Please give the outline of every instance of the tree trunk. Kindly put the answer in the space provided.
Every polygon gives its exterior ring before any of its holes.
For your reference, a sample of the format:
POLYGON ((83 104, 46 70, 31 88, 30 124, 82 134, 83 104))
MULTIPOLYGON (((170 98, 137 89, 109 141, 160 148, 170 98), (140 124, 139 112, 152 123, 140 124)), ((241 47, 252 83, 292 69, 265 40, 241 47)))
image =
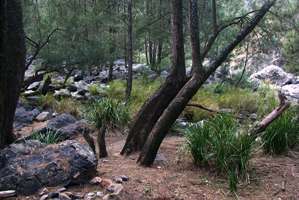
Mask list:
MULTIPOLYGON (((152 165, 155 159, 157 153, 162 142, 172 125, 182 112, 188 103, 196 93, 201 86, 218 67, 225 61, 228 56, 234 49, 238 45, 249 35, 273 5, 275 1, 271 1, 264 4, 264 5, 257 13, 247 26, 244 27, 236 37, 222 52, 211 65, 207 71, 203 70, 194 70, 192 77, 185 85, 174 99, 165 110, 155 125, 150 134, 145 144, 138 160, 139 163, 144 166, 148 166, 152 165)), ((190 13, 191 11, 190 18, 196 17, 197 9, 195 12, 196 7, 191 5, 197 4, 197 0, 190 0, 191 8, 190 13)), ((198 22, 198 19, 191 19, 191 35, 196 32, 194 22, 198 22)), ((195 64, 197 61, 193 59, 193 67, 196 67, 195 64)), ((195 42, 192 38, 192 46, 195 47, 194 42, 195 42)), ((197 50, 193 48, 192 51, 197 50)))
POLYGON ((171 73, 159 90, 148 99, 137 114, 131 127, 124 147, 123 148, 121 153, 122 155, 126 154, 127 155, 133 152, 140 151, 142 148, 149 134, 157 121, 162 114, 165 109, 180 90, 186 82, 186 76, 185 63, 184 50, 183 21, 182 4, 182 0, 172 0, 172 43, 173 44, 172 51, 172 71, 171 73))
POLYGON ((23 26, 22 19, 22 13, 21 2, 18 0, 1 0, 0 3, 0 73, 0 149, 13 142, 15 138, 13 132, 13 124, 15 111, 18 99, 24 76, 25 66, 25 46, 23 26))
POLYGON ((126 97, 126 101, 128 102, 130 98, 132 89, 132 75, 133 57, 133 42, 132 31, 133 27, 132 16, 132 0, 128 0, 128 75, 127 80, 126 97))
POLYGON ((108 82, 112 81, 113 79, 113 64, 114 64, 112 60, 109 65, 108 78, 108 82))
POLYGON ((106 145, 105 138, 106 131, 106 127, 104 126, 103 126, 99 129, 98 134, 97 141, 99 149, 99 158, 104 158, 108 156, 106 145))

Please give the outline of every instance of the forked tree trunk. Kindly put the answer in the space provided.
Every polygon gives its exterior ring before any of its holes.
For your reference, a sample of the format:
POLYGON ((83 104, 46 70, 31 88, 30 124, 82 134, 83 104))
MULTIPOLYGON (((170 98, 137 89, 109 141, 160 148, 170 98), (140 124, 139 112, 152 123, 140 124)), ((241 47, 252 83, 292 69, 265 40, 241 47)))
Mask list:
POLYGON ((177 94, 186 82, 185 60, 184 53, 184 46, 183 25, 182 0, 172 0, 172 42, 173 45, 172 50, 173 59, 172 57, 172 68, 173 68, 171 73, 159 90, 148 99, 137 114, 131 127, 124 147, 123 148, 121 153, 122 155, 126 154, 127 155, 133 152, 140 151, 142 148, 149 134, 157 121, 163 112, 167 107, 171 101, 177 94))
POLYGON ((13 126, 15 111, 20 91, 24 76, 25 66, 25 47, 23 26, 22 19, 22 15, 21 0, 1 0, 0 3, 0 149, 4 148, 7 145, 14 141, 13 126))
MULTIPOLYGON (((249 24, 243 28, 232 42, 225 48, 211 65, 207 71, 202 70, 198 70, 198 72, 194 72, 191 78, 180 91, 173 101, 169 105, 165 110, 155 125, 150 134, 145 144, 138 160, 139 163, 144 166, 148 166, 152 165, 154 161, 159 148, 162 142, 172 125, 182 112, 188 103, 196 93, 201 86, 216 69, 225 61, 228 56, 240 42, 242 42, 246 36, 250 34, 257 25, 272 6, 274 4, 275 0, 274 1, 265 3, 263 7, 259 10, 249 24)), ((190 0, 190 4, 197 4, 195 0, 190 0)), ((194 16, 195 11, 191 11, 191 17, 194 16)), ((191 32, 193 32, 196 27, 191 27, 191 32)), ((192 47, 194 43, 192 39, 192 47)), ((195 7, 189 6, 193 9, 195 7)))
POLYGON ((108 156, 106 145, 105 139, 106 131, 106 127, 104 126, 102 126, 98 131, 97 141, 99 149, 99 158, 104 158, 108 156))

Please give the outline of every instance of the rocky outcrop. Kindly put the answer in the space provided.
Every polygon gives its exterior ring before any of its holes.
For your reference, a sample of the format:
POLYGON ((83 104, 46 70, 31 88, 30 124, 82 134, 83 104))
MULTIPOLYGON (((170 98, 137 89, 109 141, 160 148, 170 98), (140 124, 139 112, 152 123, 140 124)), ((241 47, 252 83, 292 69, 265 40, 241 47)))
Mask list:
POLYGON ((291 101, 299 103, 299 84, 289 84, 291 85, 286 85, 281 88, 282 93, 286 95, 286 97, 290 99, 291 101))
POLYGON ((35 192, 39 189, 46 186, 53 186, 85 183, 96 174, 96 168, 97 162, 94 154, 88 145, 79 143, 73 140, 69 140, 59 144, 51 145, 45 147, 44 145, 36 141, 29 141, 17 144, 13 144, 0 152, 0 190, 16 190, 18 194, 31 194, 35 192))
POLYGON ((253 82, 256 82, 261 83, 259 82, 265 81, 275 85, 282 86, 284 85, 293 83, 296 79, 294 75, 291 74, 286 72, 281 68, 275 65, 270 65, 258 72, 251 75, 250 78, 253 82))
POLYGON ((36 116, 37 116, 41 113, 40 112, 39 110, 35 108, 36 109, 31 109, 23 107, 24 106, 20 106, 16 108, 14 123, 14 128, 17 129, 17 130, 22 128, 27 125, 32 123, 36 116))

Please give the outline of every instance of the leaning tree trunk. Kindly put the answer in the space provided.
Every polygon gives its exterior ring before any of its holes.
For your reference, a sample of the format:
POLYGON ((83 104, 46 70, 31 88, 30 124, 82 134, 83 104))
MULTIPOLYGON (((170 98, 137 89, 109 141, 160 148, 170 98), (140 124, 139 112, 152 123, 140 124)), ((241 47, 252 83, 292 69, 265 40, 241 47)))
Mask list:
POLYGON ((124 147, 123 148, 121 153, 122 155, 126 154, 127 155, 133 152, 140 151, 142 148, 149 134, 157 121, 171 101, 177 94, 186 82, 185 60, 184 53, 184 46, 183 25, 182 0, 172 0, 173 7, 172 22, 172 41, 173 46, 172 51, 173 58, 172 59, 172 72, 167 78, 165 82, 156 93, 151 96, 145 103, 137 114, 131 127, 124 147))
MULTIPOLYGON (((211 65, 207 71, 203 70, 194 70, 192 77, 185 85, 174 99, 165 110, 155 125, 150 134, 145 144, 138 160, 139 163, 144 166, 148 166, 152 165, 154 161, 159 148, 162 142, 172 125, 182 112, 188 103, 197 92, 202 85, 217 68, 225 61, 229 54, 233 51, 235 47, 243 41, 253 30, 258 24, 273 5, 275 1, 265 3, 263 7, 259 10, 249 24, 243 28, 233 41, 225 48, 211 65)), ((190 0, 191 4, 197 1, 195 0, 190 0)), ((191 32, 195 30, 193 26, 191 32)), ((190 16, 196 16, 191 14, 190 16)))
POLYGON ((99 129, 98 134, 97 141, 99 149, 99 158, 104 158, 108 156, 106 145, 105 138, 106 132, 106 128, 107 127, 103 126, 99 129))
POLYGON ((25 47, 23 26, 22 19, 22 13, 21 2, 18 0, 1 0, 0 3, 0 149, 4 148, 7 145, 14 141, 13 128, 13 124, 15 111, 21 87, 24 75, 25 67, 25 47))

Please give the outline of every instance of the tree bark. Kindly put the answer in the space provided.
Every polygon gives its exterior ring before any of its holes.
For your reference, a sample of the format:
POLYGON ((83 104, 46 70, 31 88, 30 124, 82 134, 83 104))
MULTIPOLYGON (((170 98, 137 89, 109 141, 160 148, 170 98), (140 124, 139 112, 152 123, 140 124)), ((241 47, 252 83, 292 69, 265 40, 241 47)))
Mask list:
POLYGON ((106 145, 105 138, 106 132, 106 128, 107 127, 103 126, 99 129, 97 140, 98 145, 99 149, 99 158, 104 158, 108 156, 106 145))
POLYGON ((127 80, 126 97, 126 101, 128 102, 131 96, 132 86, 132 79, 133 73, 132 75, 133 57, 133 42, 132 31, 133 27, 132 14, 132 0, 128 0, 128 48, 127 46, 128 52, 128 73, 127 80))
MULTIPOLYGON (((182 112, 188 103, 197 92, 202 85, 215 70, 225 61, 228 56, 234 49, 238 45, 246 38, 258 24, 273 5, 275 1, 265 3, 258 13, 253 18, 248 25, 243 28, 236 37, 222 52, 216 59, 212 64, 208 70, 198 70, 198 72, 194 72, 191 79, 189 80, 174 99, 165 110, 155 125, 150 134, 145 144, 138 160, 139 163, 144 166, 148 166, 152 165, 154 161, 159 148, 162 142, 172 125, 182 112)), ((196 27, 192 26, 193 22, 198 21, 198 19, 191 19, 191 32, 195 31, 196 27)), ((190 0, 190 4, 197 4, 196 0, 190 0)), ((195 67, 196 59, 193 63, 193 67, 195 67)), ((195 9, 195 6, 190 6, 191 9, 195 9)), ((191 40, 193 46, 195 46, 193 40, 191 40)), ((191 13, 195 12, 190 9, 191 13)), ((191 17, 196 15, 190 14, 191 17)))
POLYGON ((157 121, 162 114, 165 109, 180 90, 186 82, 185 58, 184 51, 183 21, 182 4, 182 0, 172 0, 172 56, 172 72, 167 78, 164 84, 160 87, 158 91, 149 98, 142 107, 136 116, 129 131, 128 137, 127 137, 125 145, 121 152, 122 155, 126 154, 127 155, 133 152, 140 151, 142 148, 149 134, 157 121))
POLYGON ((13 142, 15 138, 13 132, 13 124, 15 112, 16 107, 22 83, 24 77, 25 65, 25 43, 22 19, 22 13, 21 2, 18 0, 1 0, 0 3, 0 73, 0 149, 13 142))

